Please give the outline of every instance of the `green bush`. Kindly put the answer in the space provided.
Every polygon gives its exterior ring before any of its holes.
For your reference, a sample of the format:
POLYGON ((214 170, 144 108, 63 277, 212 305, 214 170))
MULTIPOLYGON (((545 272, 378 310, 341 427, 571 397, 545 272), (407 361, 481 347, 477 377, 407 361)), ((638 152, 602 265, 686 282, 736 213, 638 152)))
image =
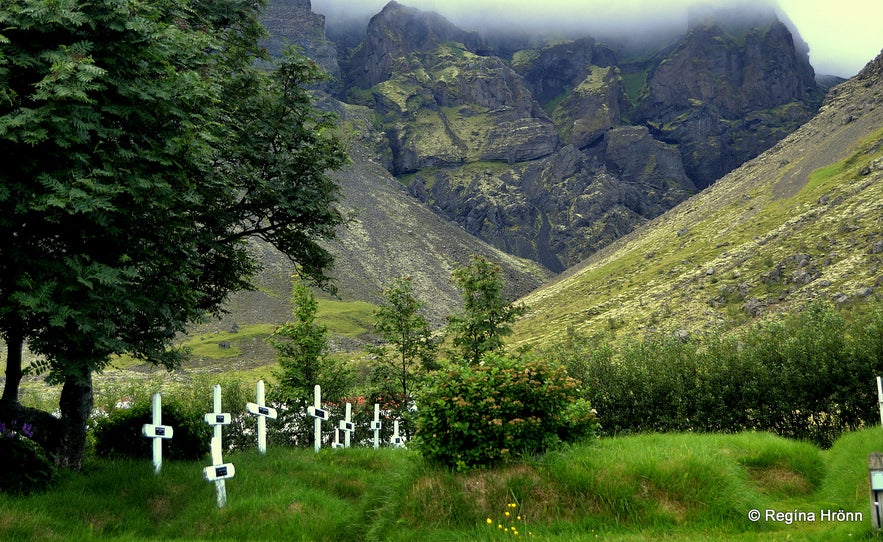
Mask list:
POLYGON ((568 376, 563 367, 534 359, 513 358, 486 354, 478 365, 453 365, 434 374, 429 384, 418 397, 415 446, 428 460, 463 469, 500 463, 520 454, 540 453, 564 441, 573 441, 593 433, 597 425, 597 418, 587 403, 581 397, 577 382, 568 376))
POLYGON ((53 464, 46 455, 41 447, 28 438, 29 432, 29 427, 26 423, 22 428, 8 427, 4 424, 0 424, 0 465, 4 465, 0 472, 0 492, 15 494, 28 494, 45 490, 54 484, 56 480, 57 472, 53 464))
POLYGON ((798 313, 767 318, 740 332, 700 334, 687 338, 658 334, 614 347, 607 336, 586 337, 570 331, 567 339, 546 354, 568 368, 568 373, 577 376, 604 422, 606 434, 695 431, 712 432, 769 431, 788 438, 808 440, 827 448, 842 432, 859 428, 876 421, 874 379, 883 369, 883 311, 878 307, 846 317, 830 305, 817 302, 798 313))
MULTIPOLYGON (((151 441, 142 435, 143 424, 151 423, 152 417, 151 403, 146 401, 138 401, 129 408, 117 409, 108 416, 94 420, 93 435, 96 455, 108 458, 129 457, 150 458, 152 453, 151 441)), ((208 453, 212 430, 204 421, 204 413, 186 409, 178 403, 169 401, 162 404, 162 424, 173 428, 173 438, 165 441, 163 447, 163 457, 174 460, 192 460, 201 458, 208 453)))

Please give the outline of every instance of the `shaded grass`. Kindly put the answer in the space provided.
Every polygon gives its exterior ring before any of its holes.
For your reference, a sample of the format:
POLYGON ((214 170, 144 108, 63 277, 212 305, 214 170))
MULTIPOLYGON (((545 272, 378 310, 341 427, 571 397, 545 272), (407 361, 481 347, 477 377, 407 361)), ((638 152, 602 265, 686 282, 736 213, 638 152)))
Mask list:
POLYGON ((214 486, 201 479, 201 469, 209 462, 167 462, 157 477, 148 461, 89 461, 83 473, 66 473, 55 490, 22 498, 0 495, 0 540, 138 540, 161 539, 200 540, 495 540, 514 537, 497 526, 515 525, 521 535, 541 540, 691 540, 829 540, 864 539, 870 536, 867 494, 867 454, 883 447, 883 432, 876 428, 845 435, 829 450, 763 433, 746 433, 734 435, 658 434, 607 438, 494 469, 460 473, 428 464, 411 451, 384 449, 322 450, 270 449, 266 456, 239 452, 224 459, 236 465, 236 477, 227 482, 228 506, 217 510, 214 486), (750 522, 746 515, 749 510, 814 511, 825 509, 864 512, 864 522, 750 522), (517 520, 502 515, 510 509, 517 520))

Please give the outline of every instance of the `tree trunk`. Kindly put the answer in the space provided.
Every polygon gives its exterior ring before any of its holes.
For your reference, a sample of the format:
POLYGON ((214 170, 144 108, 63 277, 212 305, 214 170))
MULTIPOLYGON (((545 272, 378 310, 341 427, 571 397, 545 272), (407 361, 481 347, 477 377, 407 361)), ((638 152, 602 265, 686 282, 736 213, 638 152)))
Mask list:
POLYGON ((18 404, 19 390, 20 384, 22 377, 22 355, 24 340, 23 334, 12 331, 6 339, 7 349, 6 378, 2 395, 1 402, 10 408, 14 408, 18 404))
POLYGON ((22 406, 19 401, 19 391, 23 373, 22 369, 23 359, 22 353, 24 344, 23 335, 11 332, 6 339, 7 352, 6 379, 0 404, 0 421, 11 427, 23 428, 26 424, 30 427, 31 439, 50 453, 59 448, 60 426, 58 418, 47 412, 31 407, 22 406))
POLYGON ((68 375, 63 386, 59 404, 61 412, 61 437, 55 462, 60 466, 73 470, 81 470, 85 452, 87 423, 93 407, 93 398, 92 375, 90 369, 84 368, 80 374, 68 375))

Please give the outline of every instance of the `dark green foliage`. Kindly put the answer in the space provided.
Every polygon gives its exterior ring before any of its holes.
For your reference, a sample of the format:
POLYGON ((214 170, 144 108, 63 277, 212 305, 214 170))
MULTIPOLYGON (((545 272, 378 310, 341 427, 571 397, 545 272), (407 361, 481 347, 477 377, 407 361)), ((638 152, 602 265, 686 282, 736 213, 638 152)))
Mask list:
POLYGON ((479 365, 453 365, 434 374, 429 385, 419 397, 416 444, 426 459, 462 469, 495 464, 526 454, 542 453, 564 441, 574 441, 593 433, 598 419, 582 397, 576 381, 568 376, 563 366, 534 359, 486 354, 479 365))
MULTIPOLYGON (((150 459, 152 455, 151 440, 142 436, 142 426, 152 421, 151 403, 147 401, 140 401, 127 408, 117 409, 106 417, 97 417, 92 434, 94 438, 96 455, 107 458, 128 457, 150 459)), ((212 430, 204 421, 204 412, 197 412, 176 402, 167 402, 162 405, 162 424, 173 427, 173 438, 163 441, 163 457, 172 460, 192 460, 201 458, 208 453, 212 430)))
POLYGON ((384 290, 385 302, 375 312, 374 330, 393 348, 391 353, 385 346, 368 348, 378 361, 371 376, 381 403, 400 420, 402 434, 408 437, 412 434, 412 422, 410 412, 413 392, 421 386, 427 372, 439 368, 435 358, 437 343, 432 335, 429 323, 420 311, 422 305, 413 294, 412 279, 408 277, 400 277, 395 280, 392 286, 384 290))
POLYGON ((0 466, 0 492, 16 494, 27 494, 46 490, 55 483, 57 474, 56 469, 41 447, 35 442, 29 438, 30 428, 27 423, 20 427, 14 424, 10 426, 0 423, 0 466))
POLYGON ((448 320, 448 331, 453 337, 452 341, 458 355, 468 363, 478 363, 485 353, 499 351, 503 345, 503 338, 512 333, 511 326, 515 319, 526 311, 525 307, 511 304, 502 297, 503 284, 500 274, 501 268, 482 257, 473 256, 469 265, 455 269, 451 276, 460 290, 464 305, 462 314, 450 316, 448 320))
POLYGON ((601 415, 605 433, 692 431, 738 432, 744 430, 771 431, 786 437, 809 440, 828 447, 841 433, 878 422, 875 376, 883 373, 883 312, 879 307, 848 322, 828 304, 814 304, 800 313, 764 320, 742 333, 731 335, 712 333, 686 339, 669 336, 653 336, 626 344, 616 351, 604 337, 589 338, 570 332, 568 339, 549 352, 586 386, 588 396, 601 415))
POLYGON ((323 405, 330 402, 341 403, 341 399, 354 385, 353 373, 342 361, 328 356, 327 327, 316 322, 318 304, 310 288, 302 281, 295 281, 292 292, 293 319, 276 329, 268 341, 276 350, 281 369, 277 374, 278 384, 271 389, 267 399, 282 406, 279 418, 270 432, 271 440, 280 444, 306 446, 313 443, 313 419, 305 415, 307 406, 312 405, 314 400, 314 386, 319 385, 321 389, 323 405))
MULTIPOLYGON (((346 162, 344 148, 332 134, 332 116, 317 111, 306 89, 322 76, 314 62, 291 54, 272 66, 255 62, 262 59, 261 1, 128 0, 124 2, 4 0, 0 11, 0 166, 0 336, 21 350, 23 343, 47 361, 41 367, 55 383, 64 383, 59 461, 76 469, 80 464, 91 395, 91 372, 105 367, 114 354, 128 354, 152 363, 174 367, 183 357, 172 341, 192 323, 219 313, 231 292, 248 288, 259 266, 248 239, 269 243, 292 259, 302 274, 323 285, 332 256, 320 244, 344 221, 335 206, 339 191, 328 173, 346 162)), ((3 395, 16 402, 18 389, 3 395)))

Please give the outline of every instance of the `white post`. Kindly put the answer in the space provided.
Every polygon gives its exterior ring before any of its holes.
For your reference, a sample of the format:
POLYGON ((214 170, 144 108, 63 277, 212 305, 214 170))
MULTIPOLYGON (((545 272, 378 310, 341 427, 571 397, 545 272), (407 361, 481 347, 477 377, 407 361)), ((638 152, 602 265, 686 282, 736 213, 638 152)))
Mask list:
POLYGON ((343 446, 339 439, 340 430, 339 428, 335 428, 334 433, 334 439, 332 443, 332 448, 342 448, 343 446))
POLYGON ((314 446, 315 452, 319 452, 321 445, 321 421, 329 419, 330 415, 328 411, 321 408, 321 390, 318 384, 314 388, 314 405, 306 407, 309 415, 314 417, 314 446))
POLYGON ((221 386, 216 384, 213 388, 213 412, 205 415, 205 422, 213 427, 213 436, 211 440, 211 446, 212 466, 206 467, 203 471, 204 478, 210 482, 215 482, 218 508, 223 508, 226 504, 227 497, 226 492, 225 480, 231 478, 236 474, 233 464, 224 464, 222 456, 222 426, 231 423, 231 414, 221 412, 221 386))
POLYGON ((350 448, 351 434, 354 430, 354 425, 351 420, 352 418, 352 405, 348 401, 345 405, 345 418, 339 422, 339 429, 344 432, 344 448, 350 448))
POLYGON ((374 448, 378 450, 380 441, 381 422, 379 417, 380 413, 380 406, 377 402, 374 405, 374 418, 371 424, 371 429, 374 433, 374 448))
POLYGON ((155 469, 155 473, 159 475, 162 465, 162 439, 171 439, 173 435, 173 428, 169 426, 162 426, 161 397, 160 393, 155 393, 152 397, 152 424, 143 424, 142 429, 143 436, 152 439, 153 463, 155 469))
POLYGON ((260 454, 266 454, 266 418, 277 419, 277 412, 275 408, 266 407, 265 402, 265 389, 263 380, 258 380, 256 387, 256 403, 247 403, 246 408, 250 414, 257 416, 257 429, 258 449, 260 454))
POLYGON ((881 425, 883 425, 883 383, 881 383, 881 378, 879 375, 876 379, 878 395, 878 401, 881 419, 881 425))
POLYGON ((399 421, 395 419, 394 424, 394 430, 393 435, 390 442, 392 446, 397 447, 403 447, 403 440, 400 436, 399 431, 399 421))

